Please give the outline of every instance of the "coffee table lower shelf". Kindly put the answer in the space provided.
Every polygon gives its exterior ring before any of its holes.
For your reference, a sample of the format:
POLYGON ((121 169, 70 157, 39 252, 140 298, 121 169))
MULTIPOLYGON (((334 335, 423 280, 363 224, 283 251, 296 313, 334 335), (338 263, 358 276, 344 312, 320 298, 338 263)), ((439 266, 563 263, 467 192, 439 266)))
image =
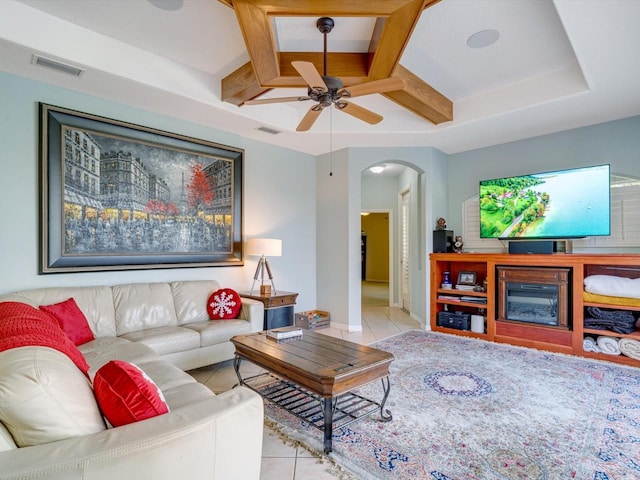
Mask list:
POLYGON ((325 398, 310 392, 290 381, 282 379, 268 372, 241 379, 241 383, 258 393, 264 398, 275 404, 325 433, 324 450, 327 454, 331 452, 331 432, 335 429, 344 427, 379 410, 382 421, 389 421, 393 418, 388 410, 384 411, 384 405, 388 395, 390 387, 388 377, 382 379, 384 397, 381 402, 376 402, 356 393, 348 392, 333 398, 325 398))

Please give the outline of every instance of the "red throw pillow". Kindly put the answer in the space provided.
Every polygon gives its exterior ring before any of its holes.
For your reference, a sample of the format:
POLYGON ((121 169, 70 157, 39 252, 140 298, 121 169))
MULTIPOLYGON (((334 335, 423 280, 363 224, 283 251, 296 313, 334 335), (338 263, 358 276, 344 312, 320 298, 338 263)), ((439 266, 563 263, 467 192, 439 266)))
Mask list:
POLYGON ((101 367, 96 373, 94 380, 94 392, 99 406, 107 420, 115 427, 132 423, 164 414, 169 412, 169 408, 159 388, 140 368, 133 364, 119 360, 112 360, 101 367))
POLYGON ((54 317, 58 322, 61 328, 70 339, 76 346, 89 342, 95 338, 86 318, 82 311, 81 311, 72 297, 67 300, 53 305, 45 305, 38 307, 43 311, 48 313, 54 317))
POLYGON ((235 319, 239 315, 242 305, 240 295, 235 291, 228 288, 223 288, 212 293, 209 297, 207 303, 207 309, 210 319, 235 319))

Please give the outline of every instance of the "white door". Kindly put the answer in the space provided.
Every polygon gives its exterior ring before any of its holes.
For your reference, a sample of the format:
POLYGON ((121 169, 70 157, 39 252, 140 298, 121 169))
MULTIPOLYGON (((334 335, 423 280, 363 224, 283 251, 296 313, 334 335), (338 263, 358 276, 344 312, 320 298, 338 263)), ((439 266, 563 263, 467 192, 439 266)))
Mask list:
POLYGON ((406 190, 401 193, 401 218, 400 239, 399 243, 401 246, 401 279, 400 283, 401 291, 401 307, 405 312, 410 312, 410 291, 411 279, 410 264, 409 260, 410 256, 410 245, 409 241, 410 237, 410 191, 406 190))

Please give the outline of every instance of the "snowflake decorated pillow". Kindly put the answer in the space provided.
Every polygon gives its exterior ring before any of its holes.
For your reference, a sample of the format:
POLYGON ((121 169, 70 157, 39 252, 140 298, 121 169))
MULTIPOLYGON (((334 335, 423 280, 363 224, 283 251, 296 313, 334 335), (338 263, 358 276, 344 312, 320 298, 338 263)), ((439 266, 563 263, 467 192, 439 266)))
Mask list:
POLYGON ((228 288, 223 288, 212 293, 209 297, 207 303, 207 310, 210 319, 214 320, 223 319, 235 319, 239 315, 242 305, 240 295, 235 291, 228 288))

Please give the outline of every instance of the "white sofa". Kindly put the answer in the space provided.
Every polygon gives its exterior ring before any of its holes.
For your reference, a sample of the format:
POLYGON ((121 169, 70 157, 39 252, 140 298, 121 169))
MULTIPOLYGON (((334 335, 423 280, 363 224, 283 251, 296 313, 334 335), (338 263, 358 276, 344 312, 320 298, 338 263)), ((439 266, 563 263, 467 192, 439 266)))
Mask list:
POLYGON ((244 298, 240 318, 233 320, 208 320, 205 300, 220 286, 214 281, 186 281, 170 283, 148 283, 108 286, 33 289, 0 296, 0 301, 18 301, 34 306, 47 305, 73 298, 86 317, 95 339, 78 347, 90 365, 90 379, 100 367, 114 358, 136 364, 153 380, 162 392, 170 409, 169 413, 127 425, 38 445, 17 448, 6 428, 0 423, 0 478, 95 479, 131 478, 176 479, 259 479, 260 470, 263 420, 263 402, 256 393, 241 386, 217 395, 183 371, 233 358, 234 350, 229 340, 233 335, 262 330, 263 303, 244 298))

